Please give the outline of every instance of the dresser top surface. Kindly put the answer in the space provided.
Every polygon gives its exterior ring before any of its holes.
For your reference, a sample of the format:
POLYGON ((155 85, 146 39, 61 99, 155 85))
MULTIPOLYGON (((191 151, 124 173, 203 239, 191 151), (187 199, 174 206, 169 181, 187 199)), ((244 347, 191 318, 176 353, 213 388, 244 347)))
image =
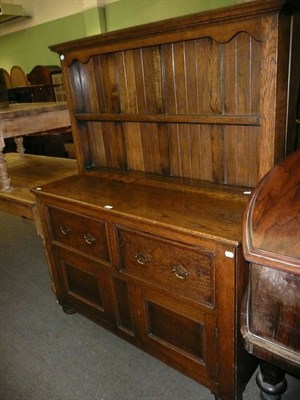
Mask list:
POLYGON ((200 187, 174 185, 169 182, 158 181, 154 183, 150 181, 146 184, 142 184, 134 180, 130 181, 107 178, 108 176, 102 177, 84 176, 74 176, 45 185, 41 188, 33 190, 36 195, 48 198, 45 201, 57 206, 62 201, 71 204, 73 208, 82 207, 91 209, 95 211, 99 210, 99 216, 103 217, 104 213, 109 213, 142 222, 148 223, 167 228, 174 228, 180 231, 209 239, 217 240, 237 246, 241 242, 242 230, 242 221, 248 197, 241 189, 218 188, 218 185, 208 184, 200 187))

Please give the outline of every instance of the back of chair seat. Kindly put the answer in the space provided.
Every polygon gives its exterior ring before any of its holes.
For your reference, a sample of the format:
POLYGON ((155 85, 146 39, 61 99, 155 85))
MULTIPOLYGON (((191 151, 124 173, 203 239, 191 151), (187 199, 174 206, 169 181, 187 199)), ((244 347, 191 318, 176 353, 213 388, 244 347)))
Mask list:
POLYGON ((14 66, 11 68, 10 75, 10 76, 12 88, 20 87, 29 86, 30 84, 24 71, 20 66, 14 66))

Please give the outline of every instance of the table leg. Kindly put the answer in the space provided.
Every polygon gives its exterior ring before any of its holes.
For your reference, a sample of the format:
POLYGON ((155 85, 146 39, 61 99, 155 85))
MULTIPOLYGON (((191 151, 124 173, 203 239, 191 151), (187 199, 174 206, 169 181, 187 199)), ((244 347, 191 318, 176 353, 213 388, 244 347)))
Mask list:
POLYGON ((261 391, 262 399, 267 400, 280 400, 282 394, 286 391, 287 387, 287 382, 285 378, 285 371, 265 361, 260 360, 260 373, 257 374, 256 378, 256 382, 261 391))
POLYGON ((18 154, 23 155, 25 154, 25 149, 23 145, 23 136, 18 136, 20 137, 14 137, 14 139, 16 146, 18 154))
POLYGON ((0 180, 1 190, 6 191, 12 190, 11 189, 10 182, 11 182, 10 178, 9 178, 7 170, 7 163, 4 156, 3 151, 4 146, 1 146, 1 142, 0 145, 0 180))

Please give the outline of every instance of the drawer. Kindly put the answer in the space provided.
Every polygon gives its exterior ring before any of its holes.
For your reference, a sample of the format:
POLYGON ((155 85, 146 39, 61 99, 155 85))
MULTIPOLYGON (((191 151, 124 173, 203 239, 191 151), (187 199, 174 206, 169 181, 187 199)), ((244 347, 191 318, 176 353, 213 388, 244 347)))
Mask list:
POLYGON ((90 218, 63 210, 52 207, 48 207, 52 231, 52 238, 56 243, 65 245, 100 259, 106 262, 110 262, 107 237, 106 232, 106 225, 103 221, 90 218))
POLYGON ((176 295, 201 303, 206 303, 210 305, 214 305, 214 255, 200 250, 197 248, 159 238, 146 234, 118 228, 117 233, 117 237, 119 249, 119 271, 138 279, 155 285, 176 295))

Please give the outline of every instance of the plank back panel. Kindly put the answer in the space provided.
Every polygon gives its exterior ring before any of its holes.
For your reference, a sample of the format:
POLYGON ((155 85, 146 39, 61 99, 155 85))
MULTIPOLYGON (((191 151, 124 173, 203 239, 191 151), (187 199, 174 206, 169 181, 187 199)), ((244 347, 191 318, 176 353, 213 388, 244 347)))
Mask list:
POLYGON ((184 178, 206 180, 212 182, 232 185, 255 186, 260 178, 281 158, 285 156, 284 149, 288 136, 285 127, 288 116, 285 105, 288 101, 288 61, 292 56, 288 50, 298 46, 288 44, 289 31, 294 20, 291 14, 279 19, 282 3, 272 0, 265 7, 259 2, 229 8, 223 11, 200 14, 170 21, 165 24, 156 23, 103 35, 55 47, 60 51, 66 51, 66 60, 62 65, 66 79, 67 93, 73 120, 74 134, 79 147, 84 140, 83 149, 78 149, 79 165, 83 173, 93 168, 111 168, 184 178), (244 14, 237 14, 239 7, 244 14))

